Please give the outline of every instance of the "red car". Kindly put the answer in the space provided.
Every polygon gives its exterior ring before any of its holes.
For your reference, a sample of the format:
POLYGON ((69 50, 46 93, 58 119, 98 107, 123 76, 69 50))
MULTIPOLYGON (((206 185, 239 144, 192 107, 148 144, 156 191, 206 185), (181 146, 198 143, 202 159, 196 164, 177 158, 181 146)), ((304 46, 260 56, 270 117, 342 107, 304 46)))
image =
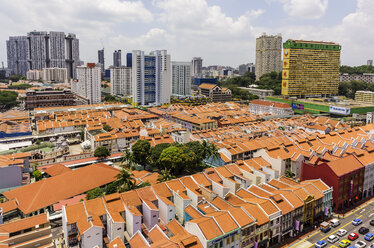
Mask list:
POLYGON ((352 233, 348 235, 348 239, 352 241, 357 240, 355 239, 359 238, 359 235, 356 233, 352 233))

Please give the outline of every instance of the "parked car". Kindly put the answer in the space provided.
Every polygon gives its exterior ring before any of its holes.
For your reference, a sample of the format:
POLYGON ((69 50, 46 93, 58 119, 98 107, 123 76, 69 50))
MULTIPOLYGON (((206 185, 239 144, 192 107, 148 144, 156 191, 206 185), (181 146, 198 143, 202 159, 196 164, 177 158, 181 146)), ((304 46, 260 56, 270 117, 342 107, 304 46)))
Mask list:
POLYGON ((374 220, 371 220, 370 223, 370 225, 374 226, 374 220))
POLYGON ((327 239, 328 242, 333 243, 337 242, 339 239, 338 237, 334 235, 330 235, 327 239))
POLYGON ((327 242, 323 240, 319 240, 321 241, 318 241, 315 245, 316 248, 322 248, 326 246, 327 246, 327 242))
POLYGON ((348 239, 352 241, 356 240, 359 236, 357 233, 352 233, 348 235, 348 239))
POLYGON ((362 220, 360 219, 354 219, 352 222, 353 225, 357 226, 361 224, 362 224, 362 220))
POLYGON ((348 232, 344 229, 340 229, 337 231, 337 235, 341 237, 346 235, 347 233, 348 232))
POLYGON ((369 232, 369 229, 365 227, 361 227, 358 232, 363 235, 369 232))
POLYGON ((372 233, 367 233, 364 237, 364 239, 368 241, 372 241, 374 238, 374 234, 372 233))
POLYGON ((339 242, 339 246, 343 248, 350 246, 351 242, 349 240, 345 239, 343 239, 343 240, 339 242))
POLYGON ((359 242, 356 242, 355 246, 358 248, 362 248, 366 247, 366 243, 362 241, 357 241, 359 242))

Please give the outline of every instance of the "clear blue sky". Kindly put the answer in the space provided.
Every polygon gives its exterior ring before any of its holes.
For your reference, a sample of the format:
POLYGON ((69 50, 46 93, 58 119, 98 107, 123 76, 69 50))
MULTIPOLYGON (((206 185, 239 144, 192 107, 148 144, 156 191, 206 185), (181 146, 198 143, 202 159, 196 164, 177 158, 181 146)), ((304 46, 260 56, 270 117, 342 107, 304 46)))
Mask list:
POLYGON ((264 32, 271 34, 281 33, 284 41, 290 38, 299 39, 339 42, 342 46, 342 64, 355 65, 365 64, 367 59, 374 59, 374 0, 179 0, 146 0, 140 1, 99 0, 0 0, 0 61, 6 62, 6 40, 13 35, 24 35, 28 32, 34 30, 71 32, 76 34, 80 40, 81 59, 86 62, 97 62, 97 50, 105 46, 106 67, 113 63, 112 52, 120 48, 124 53, 137 49, 148 51, 159 49, 167 49, 175 61, 190 61, 193 56, 202 56, 204 65, 211 65, 215 64, 237 66, 243 63, 254 62, 255 48, 255 38, 264 32))

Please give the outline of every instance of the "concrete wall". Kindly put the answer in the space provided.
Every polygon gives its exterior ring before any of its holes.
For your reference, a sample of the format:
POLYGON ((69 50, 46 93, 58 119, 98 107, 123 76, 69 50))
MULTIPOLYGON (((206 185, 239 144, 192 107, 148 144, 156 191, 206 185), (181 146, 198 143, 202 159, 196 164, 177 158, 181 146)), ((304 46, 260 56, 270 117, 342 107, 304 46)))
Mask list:
POLYGON ((15 165, 12 166, 0 167, 0 189, 5 188, 13 187, 22 185, 22 168, 18 166, 13 166, 15 165))

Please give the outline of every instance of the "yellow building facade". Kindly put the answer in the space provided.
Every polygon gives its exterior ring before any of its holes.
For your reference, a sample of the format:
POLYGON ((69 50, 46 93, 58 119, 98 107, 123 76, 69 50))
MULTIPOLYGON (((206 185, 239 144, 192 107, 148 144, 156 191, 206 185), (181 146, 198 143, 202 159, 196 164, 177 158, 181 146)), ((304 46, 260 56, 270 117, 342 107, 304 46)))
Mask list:
POLYGON ((338 95, 340 60, 340 53, 341 47, 339 44, 330 42, 322 42, 295 40, 287 40, 283 45, 283 60, 282 83, 282 95, 289 96, 300 96, 298 97, 317 95, 338 95))

